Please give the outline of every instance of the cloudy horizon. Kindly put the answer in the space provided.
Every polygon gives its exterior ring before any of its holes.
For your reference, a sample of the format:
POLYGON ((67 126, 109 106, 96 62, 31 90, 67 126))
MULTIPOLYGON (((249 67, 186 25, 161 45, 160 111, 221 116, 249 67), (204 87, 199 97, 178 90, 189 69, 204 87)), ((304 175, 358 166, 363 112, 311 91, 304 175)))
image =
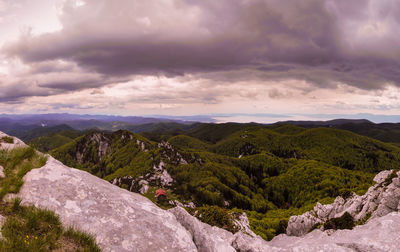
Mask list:
POLYGON ((0 0, 0 113, 59 113, 137 115, 150 115, 273 114, 305 119, 323 115, 330 119, 329 115, 380 115, 387 120, 397 121, 400 110, 400 4, 394 0, 315 0, 293 1, 263 0, 224 0, 218 1, 172 0, 122 1, 92 0, 0 0))

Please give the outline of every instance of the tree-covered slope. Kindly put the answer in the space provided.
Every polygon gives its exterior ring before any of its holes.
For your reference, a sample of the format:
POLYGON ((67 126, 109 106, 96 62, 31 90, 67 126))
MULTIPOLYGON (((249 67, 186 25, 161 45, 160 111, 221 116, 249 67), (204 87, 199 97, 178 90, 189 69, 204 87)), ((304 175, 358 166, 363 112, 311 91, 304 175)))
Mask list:
POLYGON ((186 135, 196 138, 209 143, 215 143, 236 132, 240 130, 242 130, 250 126, 256 125, 258 124, 252 123, 245 124, 237 123, 230 123, 216 124, 209 123, 205 124, 200 124, 195 128, 194 129, 187 132, 186 135))
POLYGON ((66 144, 70 142, 74 139, 78 137, 83 134, 83 132, 72 130, 62 130, 58 131, 34 138, 31 140, 27 142, 30 146, 31 145, 38 150, 42 152, 48 152, 54 149, 66 144))
POLYGON ((213 146, 212 150, 217 153, 232 156, 249 155, 266 152, 282 158, 294 158, 320 161, 329 164, 352 170, 359 170, 371 172, 376 172, 381 170, 397 168, 400 161, 400 149, 390 144, 385 143, 347 131, 335 129, 323 128, 316 128, 304 130, 297 134, 282 134, 269 129, 258 127, 253 127, 233 134, 229 137, 224 139, 213 146))

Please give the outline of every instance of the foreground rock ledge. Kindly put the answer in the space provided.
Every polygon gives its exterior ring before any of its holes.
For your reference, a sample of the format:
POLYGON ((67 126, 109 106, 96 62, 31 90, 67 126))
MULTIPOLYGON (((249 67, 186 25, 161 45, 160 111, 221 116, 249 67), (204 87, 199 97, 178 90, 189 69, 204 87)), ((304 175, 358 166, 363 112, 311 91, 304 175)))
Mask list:
POLYGON ((47 164, 41 168, 30 171, 24 178, 25 182, 19 194, 23 204, 32 204, 38 207, 52 210, 58 214, 64 224, 71 225, 94 235, 99 246, 105 251, 119 251, 197 251, 191 235, 176 219, 173 214, 159 208, 145 197, 127 191, 111 184, 86 172, 64 166, 64 165, 50 156, 47 164))

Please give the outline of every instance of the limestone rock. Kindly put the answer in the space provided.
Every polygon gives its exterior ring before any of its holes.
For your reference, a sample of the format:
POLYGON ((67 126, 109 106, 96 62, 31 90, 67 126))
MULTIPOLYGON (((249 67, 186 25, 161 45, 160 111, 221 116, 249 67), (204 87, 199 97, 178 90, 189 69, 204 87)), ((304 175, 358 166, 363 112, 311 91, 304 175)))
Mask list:
POLYGON ((249 221, 247 216, 246 213, 242 213, 233 220, 235 225, 240 229, 240 231, 246 234, 247 234, 252 237, 256 237, 257 235, 251 230, 249 221))
POLYGON ((260 237, 252 237, 244 233, 240 232, 239 232, 235 234, 234 239, 232 243, 232 245, 237 251, 244 252, 267 252, 290 251, 287 249, 283 249, 278 247, 270 246, 271 245, 260 237))
POLYGON ((187 211, 180 207, 176 207, 168 210, 175 215, 177 219, 192 235, 195 243, 197 247, 199 252, 228 252, 230 251, 235 252, 235 249, 230 245, 234 238, 233 234, 225 230, 216 227, 212 227, 209 225, 200 221, 196 218, 190 215, 187 211))
POLYGON ((52 210, 59 215, 64 224, 71 225, 94 235, 99 246, 105 251, 197 251, 196 247, 192 240, 191 234, 178 222, 173 214, 159 208, 149 200, 141 195, 124 190, 86 172, 67 167, 50 156, 44 167, 30 171, 24 178, 25 182, 18 196, 22 199, 22 204, 32 204, 38 207, 52 210))
POLYGON ((2 227, 4 224, 6 220, 6 217, 5 217, 1 215, 0 216, 0 239, 4 238, 2 236, 2 235, 1 231, 2 227))
POLYGON ((0 165, 0 178, 4 178, 5 177, 4 170, 3 166, 0 165))
POLYGON ((149 182, 145 180, 141 180, 140 179, 139 184, 141 187, 139 191, 142 194, 148 193, 147 192, 149 188, 149 182))
POLYGON ((253 237, 241 231, 234 234, 218 227, 213 227, 205 223, 203 223, 196 218, 192 216, 184 209, 180 207, 175 207, 175 208, 168 210, 175 215, 177 219, 192 235, 199 252, 228 252, 232 251, 247 252, 262 252, 289 251, 270 246, 267 242, 260 237, 256 235, 253 237))
POLYGON ((291 251, 347 251, 351 252, 358 251, 364 252, 381 251, 388 251, 393 252, 397 251, 400 246, 400 238, 398 234, 400 227, 400 214, 396 212, 393 212, 385 216, 375 218, 369 221, 364 225, 357 226, 352 230, 338 230, 328 235, 327 233, 317 229, 309 233, 302 237, 289 236, 285 235, 280 235, 274 238, 268 245, 291 251))
POLYGON ((400 210, 400 180, 398 177, 400 173, 399 171, 392 180, 386 181, 392 173, 394 171, 382 171, 374 177, 374 181, 377 182, 374 186, 370 187, 366 193, 361 196, 354 194, 348 198, 337 197, 333 204, 323 205, 317 203, 314 209, 301 215, 290 217, 286 231, 288 235, 301 236, 309 232, 314 225, 318 223, 323 223, 332 218, 340 217, 346 212, 352 215, 356 221, 367 217, 372 214, 371 218, 380 217, 392 212, 396 212, 400 210))

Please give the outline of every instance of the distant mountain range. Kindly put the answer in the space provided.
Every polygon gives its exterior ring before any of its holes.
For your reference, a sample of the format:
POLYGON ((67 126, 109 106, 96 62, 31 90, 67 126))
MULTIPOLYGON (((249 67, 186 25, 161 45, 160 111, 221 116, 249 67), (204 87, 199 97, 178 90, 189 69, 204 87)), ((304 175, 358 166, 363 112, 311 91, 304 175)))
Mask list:
POLYGON ((63 113, 65 114, 24 114, 20 115, 0 114, 0 130, 19 137, 26 132, 39 127, 50 127, 60 125, 62 124, 67 125, 77 130, 95 129, 113 131, 120 129, 129 129, 134 126, 138 125, 160 123, 168 123, 173 122, 185 125, 193 123, 193 121, 189 121, 174 119, 158 118, 134 116, 129 116, 125 117, 123 116, 101 115, 83 115, 69 114, 63 113))
POLYGON ((325 121, 282 121, 271 124, 243 123, 210 123, 206 121, 213 121, 212 117, 202 116, 192 116, 184 117, 155 115, 155 117, 96 115, 56 114, 28 114, 22 115, 0 114, 0 130, 8 134, 16 136, 25 141, 29 142, 35 138, 63 130, 73 130, 81 132, 92 129, 104 131, 116 131, 122 129, 131 131, 135 133, 140 133, 151 140, 159 140, 181 134, 188 134, 195 137, 199 137, 206 142, 215 143, 227 135, 235 132, 249 126, 262 125, 265 127, 273 128, 282 125, 294 125, 306 128, 326 127, 346 130, 382 141, 396 144, 400 142, 400 123, 374 123, 365 119, 337 119, 325 121))

